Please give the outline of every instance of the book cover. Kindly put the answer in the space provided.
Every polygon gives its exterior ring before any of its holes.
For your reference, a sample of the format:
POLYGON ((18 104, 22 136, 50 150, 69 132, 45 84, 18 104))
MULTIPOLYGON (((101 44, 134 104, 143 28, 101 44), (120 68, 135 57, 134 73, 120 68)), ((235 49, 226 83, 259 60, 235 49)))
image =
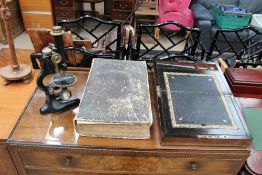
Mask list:
POLYGON ((150 134, 149 128, 152 123, 152 115, 147 69, 146 63, 141 61, 108 60, 106 59, 94 59, 82 98, 79 107, 79 111, 75 117, 75 122, 76 128, 80 135, 84 135, 100 137, 132 138, 138 139, 149 138, 150 134))

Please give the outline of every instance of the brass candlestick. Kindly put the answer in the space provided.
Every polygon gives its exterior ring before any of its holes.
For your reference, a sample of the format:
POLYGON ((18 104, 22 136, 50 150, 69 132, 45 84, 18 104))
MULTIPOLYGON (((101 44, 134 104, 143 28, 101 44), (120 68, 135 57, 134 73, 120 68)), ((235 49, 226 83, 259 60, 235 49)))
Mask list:
POLYGON ((23 80, 26 84, 27 83, 29 82, 29 78, 31 74, 32 71, 31 66, 23 64, 18 64, 13 38, 10 25, 10 18, 11 14, 9 9, 8 8, 5 0, 1 0, 1 8, 0 10, 1 16, 4 22, 5 26, 6 33, 8 41, 10 54, 11 65, 8 65, 4 67, 0 68, 0 74, 3 79, 4 79, 4 83, 7 84, 11 81, 19 80, 23 80))

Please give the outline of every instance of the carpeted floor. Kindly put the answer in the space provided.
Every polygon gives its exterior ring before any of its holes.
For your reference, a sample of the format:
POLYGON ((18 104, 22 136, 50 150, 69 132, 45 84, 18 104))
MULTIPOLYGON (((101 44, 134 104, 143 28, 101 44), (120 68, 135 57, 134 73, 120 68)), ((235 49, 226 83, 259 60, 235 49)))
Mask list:
MULTIPOLYGON (((18 50, 18 48, 21 49, 33 49, 33 46, 30 39, 28 34, 24 32, 22 33, 15 38, 14 39, 15 46, 18 50)), ((3 48, 8 48, 8 45, 5 45, 1 43, 0 45, 0 49, 3 48)))
POLYGON ((243 108, 243 110, 246 122, 250 132, 251 132, 253 139, 253 143, 255 150, 262 150, 262 108, 243 108))

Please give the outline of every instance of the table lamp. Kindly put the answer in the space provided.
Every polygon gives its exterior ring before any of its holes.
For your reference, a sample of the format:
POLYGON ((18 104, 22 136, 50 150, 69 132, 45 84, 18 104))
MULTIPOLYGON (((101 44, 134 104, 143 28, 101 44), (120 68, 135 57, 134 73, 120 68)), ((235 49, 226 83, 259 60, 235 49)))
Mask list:
POLYGON ((22 80, 26 83, 30 82, 29 81, 29 78, 31 74, 32 71, 31 66, 23 64, 18 64, 13 38, 10 25, 10 18, 11 14, 9 9, 8 8, 5 0, 1 0, 1 8, 0 10, 1 16, 4 22, 5 28, 9 46, 10 55, 11 65, 3 66, 5 67, 0 68, 0 76, 3 78, 4 82, 5 85, 9 83, 11 81, 22 80))

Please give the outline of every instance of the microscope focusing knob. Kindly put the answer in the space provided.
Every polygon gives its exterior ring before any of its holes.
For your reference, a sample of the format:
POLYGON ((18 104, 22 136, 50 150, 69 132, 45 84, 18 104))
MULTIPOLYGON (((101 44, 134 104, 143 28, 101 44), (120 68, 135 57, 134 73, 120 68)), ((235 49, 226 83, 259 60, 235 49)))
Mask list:
POLYGON ((62 90, 62 91, 60 95, 60 98, 64 101, 68 101, 72 95, 71 93, 72 92, 67 89, 66 89, 62 90))
POLYGON ((51 60, 54 64, 56 74, 58 71, 59 73, 59 69, 60 70, 58 65, 62 60, 62 56, 58 53, 56 53, 52 55, 51 60))
POLYGON ((51 60, 54 64, 57 64, 61 62, 62 60, 62 56, 58 53, 56 53, 52 55, 51 60))
POLYGON ((44 56, 45 57, 51 56, 52 52, 52 50, 50 48, 46 47, 42 49, 42 53, 44 56))

